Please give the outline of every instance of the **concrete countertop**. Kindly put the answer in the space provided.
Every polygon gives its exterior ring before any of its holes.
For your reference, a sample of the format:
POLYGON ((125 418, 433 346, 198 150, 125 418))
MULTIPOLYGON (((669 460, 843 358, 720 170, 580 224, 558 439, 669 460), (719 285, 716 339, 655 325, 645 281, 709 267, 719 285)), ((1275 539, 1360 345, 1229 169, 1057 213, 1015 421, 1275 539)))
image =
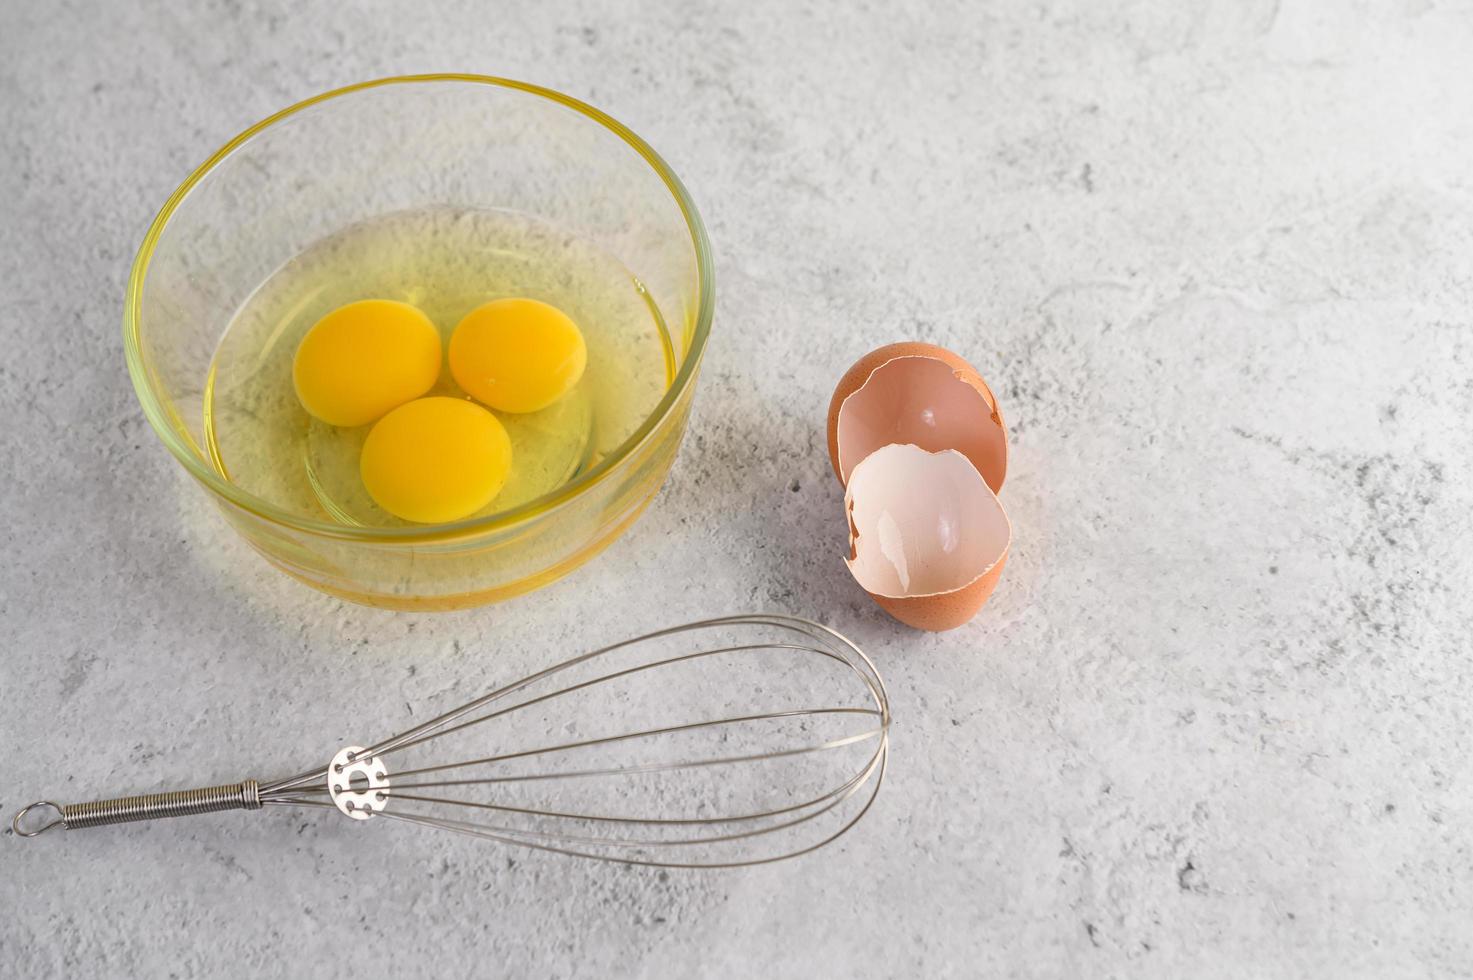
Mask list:
MULTIPOLYGON (((836 848, 751 872, 660 874, 571 861, 433 834, 392 833, 373 846, 334 822, 225 815, 27 842, 0 836, 0 975, 35 976, 1473 976, 1473 183, 1473 11, 1466 3, 1257 0, 1241 3, 402 3, 4 3, 0 31, 0 504, 6 539, 0 574, 0 812, 33 800, 239 778, 242 763, 275 770, 343 737, 343 716, 323 699, 346 672, 427 706, 503 677, 513 648, 520 667, 646 628, 721 612, 772 609, 822 616, 864 644, 888 680, 896 719, 890 776, 872 814, 836 848), (490 609, 447 615, 394 615, 323 598, 271 570, 229 530, 154 438, 136 405, 121 358, 120 311, 127 266, 154 211, 192 167, 244 126, 307 95, 370 76, 453 69, 526 78, 592 101, 643 134, 690 184, 718 252, 718 313, 689 437, 668 483, 643 520, 601 558, 545 591, 490 609), (886 619, 843 571, 844 525, 821 434, 830 388, 852 358, 905 337, 930 340, 969 355, 998 391, 1013 434, 1006 502, 1017 536, 1001 588, 975 623, 946 635, 917 634, 886 619)), ((377 727, 404 727, 391 697, 377 727)))

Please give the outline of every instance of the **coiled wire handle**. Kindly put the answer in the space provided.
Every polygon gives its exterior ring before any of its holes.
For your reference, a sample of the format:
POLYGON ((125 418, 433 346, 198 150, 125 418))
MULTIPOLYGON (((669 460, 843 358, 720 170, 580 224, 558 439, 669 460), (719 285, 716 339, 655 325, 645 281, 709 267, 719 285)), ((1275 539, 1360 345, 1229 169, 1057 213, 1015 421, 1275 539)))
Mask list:
POLYGON ((49 801, 33 803, 19 811, 12 820, 12 828, 18 837, 31 838, 59 826, 68 830, 229 810, 255 810, 263 808, 257 780, 250 779, 239 783, 198 789, 151 794, 62 806, 49 801), (23 823, 28 812, 48 807, 54 814, 53 819, 41 826, 24 830, 23 823))

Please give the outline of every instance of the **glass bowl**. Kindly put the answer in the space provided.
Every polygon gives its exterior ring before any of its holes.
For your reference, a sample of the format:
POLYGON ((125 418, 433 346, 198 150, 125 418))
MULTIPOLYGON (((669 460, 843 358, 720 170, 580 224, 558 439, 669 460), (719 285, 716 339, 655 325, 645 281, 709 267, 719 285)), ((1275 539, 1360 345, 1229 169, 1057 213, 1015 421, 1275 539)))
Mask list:
POLYGON ((210 494, 233 526, 272 564, 316 589, 354 601, 396 609, 454 609, 496 601, 545 585, 591 558, 633 523, 663 484, 683 435, 713 312, 712 263, 706 233, 688 193, 663 160, 638 136, 600 111, 557 92, 511 80, 469 75, 391 77, 335 90, 290 107, 248 129, 220 149, 177 189, 149 228, 131 271, 124 320, 127 364, 144 414, 169 451, 210 494), (444 525, 360 528, 285 510, 234 485, 210 459, 205 434, 206 385, 215 348, 234 313, 271 273, 315 241, 366 219, 414 207, 446 206, 508 209, 547 221, 616 257, 641 281, 668 330, 676 361, 673 381, 653 411, 618 449, 564 486, 514 509, 444 525))

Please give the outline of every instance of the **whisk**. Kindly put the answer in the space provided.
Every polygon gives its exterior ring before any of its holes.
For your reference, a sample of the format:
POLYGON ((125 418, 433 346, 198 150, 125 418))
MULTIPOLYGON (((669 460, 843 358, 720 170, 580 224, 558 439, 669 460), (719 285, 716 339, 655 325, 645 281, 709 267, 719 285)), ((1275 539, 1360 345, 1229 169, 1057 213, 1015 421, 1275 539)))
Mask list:
POLYGON ((24 808, 11 821, 16 835, 30 839, 58 826, 69 830, 229 810, 299 807, 338 812, 357 822, 383 818, 563 855, 666 868, 717 868, 769 863, 811 852, 841 837, 868 811, 881 786, 887 762, 890 713, 885 687, 872 662, 857 646, 827 626, 795 617, 763 614, 712 619, 669 628, 585 653, 504 686, 372 746, 342 746, 327 763, 286 778, 66 805, 41 800, 24 808))

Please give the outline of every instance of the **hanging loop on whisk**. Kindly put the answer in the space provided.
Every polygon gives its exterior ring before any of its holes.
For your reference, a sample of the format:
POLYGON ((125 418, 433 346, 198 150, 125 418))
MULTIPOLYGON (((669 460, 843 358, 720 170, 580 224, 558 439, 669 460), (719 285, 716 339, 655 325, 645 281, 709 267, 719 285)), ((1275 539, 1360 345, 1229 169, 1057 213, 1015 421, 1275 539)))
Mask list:
POLYGON ((18 836, 24 838, 34 838, 47 831, 64 825, 62 806, 50 801, 38 801, 28 805, 15 814, 12 820, 12 830, 18 836), (53 819, 43 825, 24 830, 27 814, 40 808, 49 808, 54 814, 53 819))

